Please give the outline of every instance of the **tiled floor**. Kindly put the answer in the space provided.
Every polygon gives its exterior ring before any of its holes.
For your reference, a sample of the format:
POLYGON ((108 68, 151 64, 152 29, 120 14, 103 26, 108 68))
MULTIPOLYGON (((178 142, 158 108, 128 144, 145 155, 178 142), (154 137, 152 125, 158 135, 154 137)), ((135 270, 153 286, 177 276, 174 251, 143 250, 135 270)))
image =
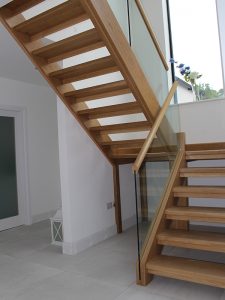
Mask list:
POLYGON ((136 246, 134 230, 129 230, 125 233, 110 239, 86 251, 75 256, 68 256, 60 254, 60 248, 50 245, 50 230, 48 222, 44 222, 28 227, 22 227, 6 231, 0 233, 0 300, 75 300, 109 300, 113 299, 122 300, 187 300, 225 300, 225 290, 169 279, 159 278, 155 278, 149 286, 145 287, 136 286, 135 281, 135 252, 136 246))

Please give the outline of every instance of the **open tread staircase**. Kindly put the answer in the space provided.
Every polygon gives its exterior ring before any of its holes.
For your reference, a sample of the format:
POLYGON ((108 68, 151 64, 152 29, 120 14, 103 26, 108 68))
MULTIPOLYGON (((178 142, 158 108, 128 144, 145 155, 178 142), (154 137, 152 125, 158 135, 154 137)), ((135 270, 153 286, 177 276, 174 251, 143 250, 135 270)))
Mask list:
MULTIPOLYGON (((134 161, 133 151, 131 138, 127 139, 126 134, 149 132, 160 108, 156 98, 143 73, 119 25, 106 0, 69 0, 55 6, 43 9, 44 0, 13 0, 0 9, 0 20, 5 27, 17 42, 68 108, 101 151, 112 164, 134 161), (120 117, 125 116, 130 118, 130 123, 123 124, 123 122, 114 120, 106 126, 99 121, 103 118, 120 117), (118 81, 113 80, 106 83, 95 83, 95 79, 117 73, 121 75, 118 81), (84 31, 76 34, 74 30, 69 36, 67 30, 71 31, 72 26, 82 25, 85 20, 91 25, 84 31), (119 149, 125 145, 129 145, 115 154, 116 134, 124 133, 124 138, 119 140, 120 143, 116 145, 119 149), (91 58, 93 51, 100 51, 104 49, 108 54, 91 58), (91 80, 92 84, 83 84, 81 88, 75 88, 76 83, 91 80), (29 15, 29 9, 37 9, 37 14, 25 19, 25 16, 29 15), (63 66, 64 59, 72 58, 71 65, 63 66), (79 62, 79 55, 86 55, 87 60, 79 62), (133 115, 142 115, 140 123, 133 115), (50 35, 58 33, 58 37, 52 39, 50 35), (114 102, 118 95, 121 103, 114 102), (90 105, 95 100, 95 107, 90 105), (111 134, 115 135, 112 141, 111 134), (131 97, 128 103, 127 97, 131 97)), ((140 137, 139 148, 135 148, 135 152, 143 146, 144 139, 140 137)))
POLYGON ((204 255, 204 251, 225 254, 225 186, 206 185, 198 186, 188 185, 188 178, 217 178, 224 178, 225 172, 225 167, 218 167, 218 162, 214 168, 211 161, 210 167, 188 167, 187 165, 189 160, 208 160, 210 154, 210 160, 218 160, 218 153, 222 154, 225 150, 225 145, 215 144, 208 145, 206 144, 191 145, 187 145, 185 150, 184 145, 179 152, 169 184, 157 216, 151 231, 145 244, 140 263, 140 278, 138 282, 143 285, 148 284, 154 275, 167 277, 182 280, 218 287, 225 288, 225 264, 220 261, 203 261, 208 255, 204 255), (197 260, 195 255, 190 251, 188 257, 185 257, 187 252, 181 250, 188 249, 198 251, 197 260), (200 222, 201 226, 197 228, 189 223, 192 222, 200 222), (167 246, 177 249, 175 252, 168 250, 167 246), (220 230, 216 231, 215 224, 220 225, 220 230), (201 198, 199 203, 195 205, 197 198, 201 198), (189 207, 189 198, 192 198, 192 203, 189 207), (204 223, 207 227, 202 227, 204 223), (213 203, 218 200, 216 205, 213 203), (207 202, 203 201, 207 198, 207 202), (220 207, 217 203, 221 203, 220 207))
MULTIPOLYGON (((46 80, 100 150, 114 167, 114 173, 118 172, 118 164, 133 162, 143 145, 145 137, 128 139, 125 135, 122 139, 114 139, 110 136, 122 133, 149 133, 159 113, 160 109, 158 102, 143 72, 106 0, 69 0, 39 13, 29 19, 25 19, 24 14, 28 10, 36 7, 38 11, 44 0, 13 0, 6 5, 0 8, 0 19, 2 23, 46 80), (76 88, 78 82, 96 79, 99 76, 108 76, 115 73, 120 73, 120 79, 102 83, 96 83, 76 88), (83 32, 63 37, 63 31, 70 30, 72 26, 80 25, 84 21, 90 22, 91 26, 83 32), (80 54, 88 57, 86 61, 79 62, 64 66, 65 59, 72 58, 77 59, 80 54), (99 51, 105 49, 107 54, 90 60, 89 55, 93 51, 99 51), (120 118, 125 116, 141 115, 141 119, 132 119, 123 123, 120 118), (120 117, 113 123, 103 125, 100 119, 120 117), (113 102, 112 98, 117 96, 124 97, 130 97, 130 101, 113 102), (48 36, 59 32, 62 38, 58 40, 48 36), (91 106, 95 100, 96 107, 91 106), (106 102, 110 99, 112 103, 106 102)), ((200 221, 210 223, 225 224, 225 207, 213 207, 213 199, 225 199, 225 187, 187 186, 187 178, 194 177, 225 177, 225 168, 187 168, 187 162, 197 160, 212 160, 225 159, 225 143, 220 145, 202 148, 201 146, 181 148, 166 192, 155 223, 141 259, 141 284, 146 285, 151 279, 152 275, 158 275, 200 283, 225 288, 225 268, 223 264, 186 258, 162 255, 162 247, 167 246, 212 251, 224 253, 225 249, 225 239, 223 234, 214 234, 209 232, 193 231, 189 229, 189 221, 200 221), (213 198, 211 207, 188 206, 188 197, 203 198, 213 198)), ((149 152, 145 158, 153 159, 158 155, 167 157, 167 153, 153 153, 149 152)))

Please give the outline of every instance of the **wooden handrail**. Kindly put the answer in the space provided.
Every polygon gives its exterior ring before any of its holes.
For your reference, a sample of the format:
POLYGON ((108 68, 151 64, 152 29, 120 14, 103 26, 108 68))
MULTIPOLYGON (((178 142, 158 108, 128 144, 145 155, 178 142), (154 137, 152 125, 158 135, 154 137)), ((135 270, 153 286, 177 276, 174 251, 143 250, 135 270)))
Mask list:
POLYGON ((134 172, 138 172, 141 165, 144 160, 147 153, 155 137, 163 119, 170 103, 172 98, 173 97, 178 85, 178 81, 175 81, 158 115, 154 124, 145 141, 132 167, 132 169, 134 172))
POLYGON ((147 17, 144 10, 143 6, 141 2, 141 0, 135 0, 140 13, 146 26, 149 33, 151 37, 157 51, 166 70, 168 71, 169 69, 167 62, 163 53, 161 49, 158 41, 150 23, 150 22, 147 17))

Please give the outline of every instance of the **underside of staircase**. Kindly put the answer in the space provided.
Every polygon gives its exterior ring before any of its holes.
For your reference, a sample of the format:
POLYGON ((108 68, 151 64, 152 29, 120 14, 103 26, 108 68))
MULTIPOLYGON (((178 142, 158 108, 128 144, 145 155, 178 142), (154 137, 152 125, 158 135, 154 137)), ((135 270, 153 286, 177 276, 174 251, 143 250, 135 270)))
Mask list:
POLYGON ((0 16, 2 23, 22 48, 34 64, 101 151, 112 164, 132 162, 136 157, 159 111, 159 104, 140 67, 121 29, 106 0, 74 0, 62 1, 59 5, 51 7, 50 0, 46 8, 44 0, 14 0, 0 9, 0 16), (70 59, 69 67, 63 63, 70 59), (104 80, 106 75, 110 75, 105 83, 104 80), (120 102, 116 99, 120 95, 120 102), (110 118, 110 122, 103 121, 110 118), (79 89, 75 84, 79 83, 79 89), (95 51, 96 56, 92 56, 95 51))
POLYGON ((223 288, 225 288, 225 205, 225 186, 224 182, 225 176, 225 143, 215 143, 213 144, 203 144, 187 145, 178 155, 169 183, 168 188, 165 194, 149 239, 146 243, 141 261, 141 265, 140 284, 145 285, 151 281, 154 275, 166 277, 198 283, 223 288), (222 180, 223 184, 217 185, 209 184, 210 180, 214 183, 222 180), (202 185, 195 185, 195 179, 202 181, 202 185), (193 163, 196 165, 201 164, 197 167, 193 167, 193 163))

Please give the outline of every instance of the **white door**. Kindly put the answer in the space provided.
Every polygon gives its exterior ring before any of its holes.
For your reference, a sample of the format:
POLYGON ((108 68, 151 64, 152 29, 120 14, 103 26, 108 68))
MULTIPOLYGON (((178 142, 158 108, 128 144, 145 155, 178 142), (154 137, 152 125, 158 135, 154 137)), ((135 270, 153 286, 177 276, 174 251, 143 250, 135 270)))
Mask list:
POLYGON ((19 151, 20 151, 19 147, 20 135, 21 131, 19 127, 20 123, 18 115, 18 112, 14 111, 6 110, 0 110, 0 231, 4 230, 24 224, 24 215, 23 208, 24 208, 22 196, 21 182, 19 178, 20 177, 19 166, 21 164, 20 159, 19 151))

